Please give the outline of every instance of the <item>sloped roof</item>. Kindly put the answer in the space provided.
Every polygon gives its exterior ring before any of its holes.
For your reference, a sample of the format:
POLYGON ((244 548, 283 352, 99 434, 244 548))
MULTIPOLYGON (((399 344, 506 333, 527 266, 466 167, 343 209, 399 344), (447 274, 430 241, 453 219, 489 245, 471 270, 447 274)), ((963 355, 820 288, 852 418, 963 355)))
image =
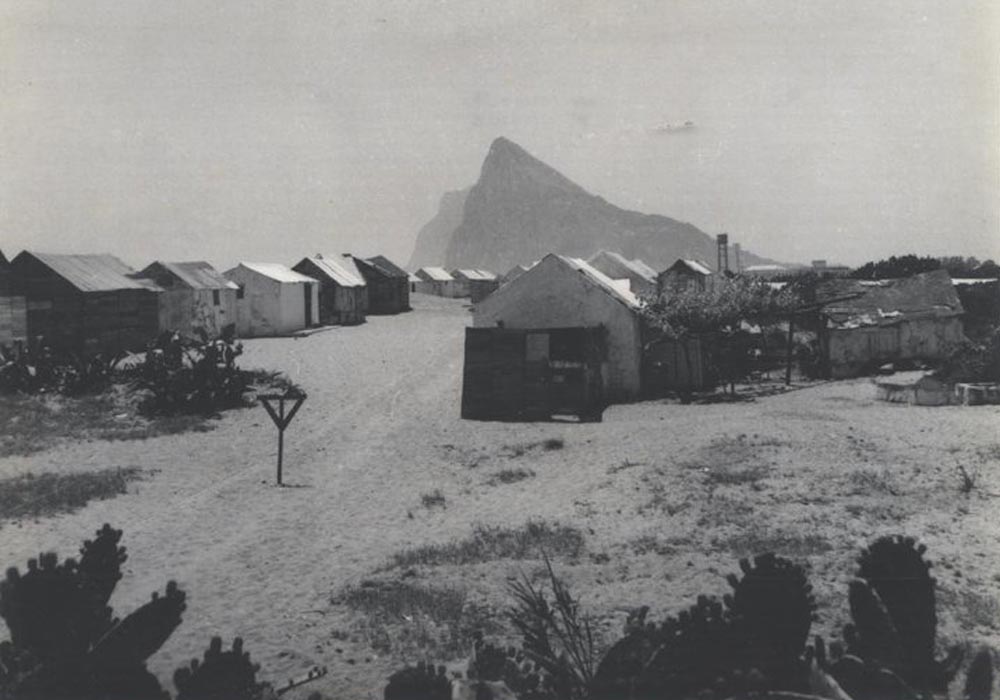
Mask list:
POLYGON ((645 277, 654 282, 658 273, 653 268, 640 259, 634 259, 628 262, 645 277))
POLYGON ((386 276, 396 278, 408 278, 410 274, 384 256, 380 255, 364 259, 369 263, 375 267, 386 276))
POLYGON ((477 269, 457 269, 452 271, 451 275, 455 278, 463 278, 467 280, 486 281, 492 281, 496 279, 496 275, 493 273, 485 270, 477 269))
POLYGON ((365 281, 353 258, 347 255, 340 256, 332 254, 317 254, 314 256, 306 259, 315 265, 330 280, 342 287, 355 288, 367 286, 365 281))
POLYGON ((562 261, 583 274, 589 281, 596 285, 627 306, 633 309, 638 309, 641 305, 638 297, 629 290, 625 289, 609 277, 595 268, 587 262, 581 259, 552 254, 562 261))
POLYGON ((276 263, 239 262, 239 265, 279 282, 292 283, 300 283, 304 282, 315 283, 314 279, 296 272, 284 265, 276 263))
POLYGON ((949 274, 944 270, 935 270, 905 278, 879 281, 836 278, 826 280, 817 287, 817 300, 821 303, 830 300, 822 306, 822 312, 834 327, 847 328, 877 325, 885 325, 918 318, 955 316, 965 312, 963 308, 949 274))
POLYGON ((160 289, 145 282, 129 277, 136 272, 119 259, 108 254, 68 255, 24 251, 15 260, 27 255, 36 259, 82 292, 113 291, 127 289, 160 289))
POLYGON ((419 276, 422 274, 431 281, 453 281, 453 278, 447 271, 440 267, 422 267, 415 273, 419 276))
POLYGON ((665 272, 680 267, 684 268, 692 272, 706 276, 714 274, 708 264, 702 261, 694 259, 677 259, 665 272))
POLYGON ((237 285, 226 278, 206 261, 179 262, 171 262, 157 261, 158 264, 172 273, 189 287, 193 289, 203 289, 207 290, 218 289, 235 288, 237 285))
POLYGON ((599 269, 599 266, 607 261, 621 268, 632 275, 646 280, 650 282, 655 282, 656 273, 643 263, 639 266, 633 261, 627 259, 618 253, 602 250, 593 256, 586 262, 596 269, 599 269), (648 268, 648 272, 642 268, 648 268))

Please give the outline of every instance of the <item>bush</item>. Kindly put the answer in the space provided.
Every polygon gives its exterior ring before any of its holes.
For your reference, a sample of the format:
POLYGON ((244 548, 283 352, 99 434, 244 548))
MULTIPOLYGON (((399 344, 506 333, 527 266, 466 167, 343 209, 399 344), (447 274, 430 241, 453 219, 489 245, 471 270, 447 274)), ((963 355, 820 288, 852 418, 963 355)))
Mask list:
POLYGON ((966 341, 957 348, 934 374, 936 378, 948 382, 1000 382, 1000 327, 994 327, 981 343, 966 341))
POLYGON ((117 354, 101 353, 90 355, 65 350, 60 352, 44 345, 26 345, 19 343, 11 346, 0 345, 0 393, 18 393, 31 394, 49 392, 73 396, 100 392, 109 388, 118 365, 125 355, 121 353, 117 354))
POLYGON ((249 376, 237 367, 235 361, 242 352, 242 345, 234 341, 234 328, 230 324, 219 339, 211 340, 201 331, 198 339, 187 338, 176 332, 163 333, 147 350, 144 359, 134 370, 136 387, 148 391, 149 395, 143 403, 143 411, 153 414, 215 413, 220 410, 239 406, 244 403, 244 394, 249 390, 249 376))

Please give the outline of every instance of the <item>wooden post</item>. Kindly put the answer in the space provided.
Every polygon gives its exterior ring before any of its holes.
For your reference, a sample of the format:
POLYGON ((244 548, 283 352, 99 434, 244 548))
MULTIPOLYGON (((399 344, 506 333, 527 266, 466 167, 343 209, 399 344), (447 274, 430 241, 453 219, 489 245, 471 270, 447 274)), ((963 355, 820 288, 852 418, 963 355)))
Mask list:
POLYGON ((285 394, 262 395, 258 397, 267 412, 278 429, 277 479, 277 485, 283 485, 283 434, 306 398, 306 394, 289 392, 285 394), (285 400, 295 401, 288 413, 285 412, 285 400), (271 401, 278 401, 278 411, 271 405, 271 401))
POLYGON ((789 324, 787 340, 786 357, 786 365, 785 386, 790 385, 791 381, 792 365, 794 342, 794 315, 789 315, 789 324))

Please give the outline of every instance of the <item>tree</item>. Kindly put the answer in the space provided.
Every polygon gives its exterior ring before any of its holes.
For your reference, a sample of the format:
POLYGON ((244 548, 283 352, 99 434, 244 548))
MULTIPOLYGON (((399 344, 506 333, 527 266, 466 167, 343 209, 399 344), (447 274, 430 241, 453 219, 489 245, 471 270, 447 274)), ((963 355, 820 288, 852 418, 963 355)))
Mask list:
POLYGON ((642 310, 649 326, 660 335, 678 338, 686 336, 708 337, 712 339, 714 364, 721 380, 731 385, 749 374, 752 339, 743 324, 762 326, 772 325, 787 318, 802 302, 798 292, 789 287, 777 291, 761 279, 738 277, 719 281, 715 286, 704 290, 689 288, 676 293, 648 299, 642 310))
POLYGON ((907 254, 864 264, 851 272, 850 276, 857 279, 893 279, 909 277, 916 274, 940 269, 942 265, 941 260, 929 256, 919 257, 913 254, 907 254))

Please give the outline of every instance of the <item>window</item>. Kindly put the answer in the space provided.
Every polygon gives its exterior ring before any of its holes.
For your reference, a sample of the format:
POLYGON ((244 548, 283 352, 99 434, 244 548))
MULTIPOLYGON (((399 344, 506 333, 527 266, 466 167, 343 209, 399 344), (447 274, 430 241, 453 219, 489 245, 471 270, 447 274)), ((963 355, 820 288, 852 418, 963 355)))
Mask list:
POLYGON ((243 299, 245 294, 245 287, 243 284, 239 284, 238 288, 236 292, 236 298, 239 299, 243 299))
POLYGON ((221 302, 220 297, 220 291, 216 289, 217 290, 213 290, 213 302, 214 306, 220 306, 221 302))

